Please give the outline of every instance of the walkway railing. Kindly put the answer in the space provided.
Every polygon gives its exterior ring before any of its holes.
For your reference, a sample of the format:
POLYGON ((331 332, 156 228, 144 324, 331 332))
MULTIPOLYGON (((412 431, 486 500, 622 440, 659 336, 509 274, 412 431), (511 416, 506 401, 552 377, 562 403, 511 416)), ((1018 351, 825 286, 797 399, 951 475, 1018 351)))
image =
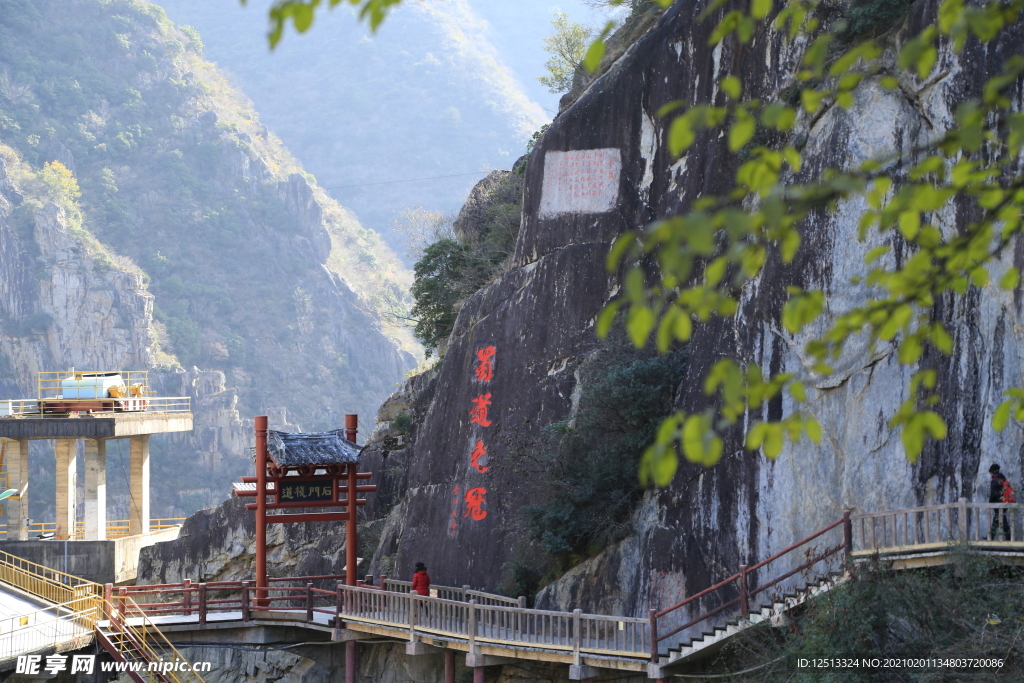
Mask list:
POLYGON ((61 572, 7 553, 0 551, 0 581, 7 583, 49 602, 57 604, 64 604, 87 597, 99 598, 102 594, 102 586, 67 573, 61 572))
POLYGON ((100 614, 101 601, 91 595, 70 602, 0 620, 0 662, 12 660, 21 654, 31 653, 49 647, 70 643, 73 650, 85 646, 92 640, 94 625, 100 614))
MULTIPOLYGON (((525 607, 525 597, 514 598, 473 590, 468 585, 460 588, 438 585, 431 585, 431 596, 443 599, 465 602, 475 599, 479 604, 504 606, 525 607)), ((380 578, 386 591, 405 593, 411 593, 411 582, 392 579, 385 577, 380 578)))
POLYGON ((677 647, 688 638, 720 626, 729 619, 747 618, 753 609, 758 610, 781 600, 786 592, 801 591, 827 576, 843 562, 877 553, 920 552, 948 547, 952 543, 984 544, 988 549, 1009 548, 1017 550, 1023 547, 1021 507, 1017 504, 971 503, 962 497, 958 502, 883 512, 844 514, 842 518, 758 563, 740 567, 738 572, 720 582, 665 609, 651 609, 649 616, 653 637, 650 654, 653 663, 668 648, 677 647), (993 529, 998 530, 998 541, 987 538, 993 529), (1008 533, 1002 529, 1005 517, 1008 533))
MULTIPOLYGON (((108 520, 106 524, 106 536, 108 540, 128 536, 130 527, 128 519, 122 520, 108 520)), ((56 534, 58 524, 54 522, 36 522, 24 528, 26 534, 32 537, 37 537, 43 534, 52 533, 56 534)), ((157 531, 182 525, 186 518, 159 518, 150 520, 150 531, 157 531)), ((74 535, 55 535, 52 540, 85 540, 84 523, 78 522, 74 535)), ((0 539, 8 539, 8 525, 0 523, 0 539)), ((14 534, 13 530, 9 533, 14 534)))
POLYGON ((139 398, 59 399, 55 398, 7 399, 0 401, 0 419, 14 418, 18 419, 57 418, 74 413, 85 413, 102 416, 137 413, 191 413, 191 397, 167 397, 147 396, 139 398))
POLYGON ((716 584, 662 610, 652 609, 647 618, 625 617, 527 609, 523 598, 507 598, 464 587, 433 586, 431 597, 411 593, 411 583, 382 577, 377 587, 370 580, 348 587, 341 576, 291 577, 272 579, 269 588, 257 590, 252 582, 238 581, 120 587, 116 599, 138 599, 125 607, 125 615, 179 615, 196 618, 201 625, 216 614, 246 622, 280 613, 324 626, 345 625, 408 640, 439 638, 467 643, 471 652, 484 643, 514 649, 526 648, 572 654, 575 662, 583 655, 648 660, 655 664, 671 649, 678 649, 696 635, 722 628, 727 621, 738 622, 767 607, 798 604, 802 597, 829 586, 845 563, 862 554, 927 552, 957 542, 981 543, 987 551, 1006 547, 1024 553, 1019 505, 961 502, 878 513, 844 513, 843 517, 765 559, 745 567, 716 584), (996 511, 1009 519, 1008 543, 985 540, 996 511))
POLYGON ((993 503, 973 503, 962 497, 958 502, 891 511, 854 514, 855 554, 879 551, 891 551, 906 547, 936 544, 942 546, 952 542, 984 543, 993 541, 1018 543, 1024 540, 1021 510, 1019 504, 993 503), (988 539, 994 525, 997 533, 995 539, 988 539), (1005 534, 1003 522, 1004 517, 1010 534, 1005 534))

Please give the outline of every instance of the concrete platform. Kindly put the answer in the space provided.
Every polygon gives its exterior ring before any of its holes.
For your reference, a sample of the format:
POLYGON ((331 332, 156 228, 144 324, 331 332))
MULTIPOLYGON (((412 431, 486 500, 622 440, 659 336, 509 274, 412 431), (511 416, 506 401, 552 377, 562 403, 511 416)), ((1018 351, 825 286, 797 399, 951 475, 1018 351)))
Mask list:
POLYGON ((193 430, 193 416, 191 412, 171 413, 107 413, 91 415, 75 415, 64 417, 0 417, 0 438, 17 439, 89 439, 120 438, 161 433, 189 431, 193 430))

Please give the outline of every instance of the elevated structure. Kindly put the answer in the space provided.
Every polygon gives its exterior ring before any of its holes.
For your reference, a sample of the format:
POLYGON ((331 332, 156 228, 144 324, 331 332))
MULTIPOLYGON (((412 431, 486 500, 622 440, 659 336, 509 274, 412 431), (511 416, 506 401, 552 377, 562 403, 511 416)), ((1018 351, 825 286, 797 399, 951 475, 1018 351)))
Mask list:
POLYGON ((30 524, 28 517, 29 481, 28 453, 30 440, 54 440, 56 481, 54 537, 75 539, 78 440, 84 440, 85 475, 84 540, 105 540, 107 531, 106 508, 106 447, 110 439, 130 439, 130 503, 128 536, 150 532, 149 439, 152 434, 193 430, 193 421, 189 397, 156 397, 150 389, 147 371, 115 371, 77 372, 73 369, 66 372, 38 372, 37 395, 34 399, 0 400, 0 441, 4 445, 0 468, 6 472, 6 485, 18 492, 5 501, 8 539, 28 540, 30 524))

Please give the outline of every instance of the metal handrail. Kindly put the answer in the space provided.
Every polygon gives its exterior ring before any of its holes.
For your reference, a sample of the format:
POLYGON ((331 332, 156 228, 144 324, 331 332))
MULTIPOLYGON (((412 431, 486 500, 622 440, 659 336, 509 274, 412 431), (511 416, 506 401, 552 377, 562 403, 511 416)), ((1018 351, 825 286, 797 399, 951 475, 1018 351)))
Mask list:
POLYGON ((195 680, 199 683, 206 683, 194 669, 192 663, 175 648, 154 623, 135 603, 131 598, 124 594, 108 596, 104 601, 108 622, 109 635, 103 638, 127 660, 149 662, 164 662, 163 656, 157 649, 172 653, 175 664, 180 663, 187 666, 176 666, 160 672, 161 676, 175 683, 186 683, 190 680, 195 680), (140 624, 132 625, 125 614, 137 613, 140 624))
POLYGON ((191 413, 191 397, 182 397, 145 396, 140 398, 116 398, 108 397, 92 399, 59 399, 55 398, 29 399, 0 399, 0 419, 29 419, 58 418, 62 415, 86 413, 98 417, 127 414, 180 413, 191 413), (63 406, 68 410, 60 410, 63 406))
POLYGON ((0 661, 9 661, 38 645, 39 634, 49 632, 48 645, 56 645, 68 641, 91 636, 100 613, 101 599, 91 595, 57 605, 0 620, 0 661), (40 620, 43 615, 52 617, 40 620), (18 646, 27 641, 28 646, 18 646))
POLYGON ((102 596, 104 587, 93 582, 30 561, 0 550, 0 581, 14 586, 52 603, 61 604, 88 596, 102 596))

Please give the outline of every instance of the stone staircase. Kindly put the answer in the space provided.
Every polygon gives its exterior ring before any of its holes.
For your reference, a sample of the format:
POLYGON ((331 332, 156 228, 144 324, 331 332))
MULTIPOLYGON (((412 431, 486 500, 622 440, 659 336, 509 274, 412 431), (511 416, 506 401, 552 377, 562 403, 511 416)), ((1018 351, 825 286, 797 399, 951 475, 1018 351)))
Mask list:
POLYGON ((734 615, 721 624, 704 631, 698 636, 685 640, 678 645, 669 648, 668 653, 659 657, 658 667, 665 668, 702 659, 713 654, 723 647, 730 638, 752 626, 766 622, 778 627, 786 626, 789 622, 789 613, 809 600, 842 584, 848 579, 849 574, 845 571, 831 571, 822 576, 782 595, 773 597, 771 603, 760 603, 745 617, 734 615))

